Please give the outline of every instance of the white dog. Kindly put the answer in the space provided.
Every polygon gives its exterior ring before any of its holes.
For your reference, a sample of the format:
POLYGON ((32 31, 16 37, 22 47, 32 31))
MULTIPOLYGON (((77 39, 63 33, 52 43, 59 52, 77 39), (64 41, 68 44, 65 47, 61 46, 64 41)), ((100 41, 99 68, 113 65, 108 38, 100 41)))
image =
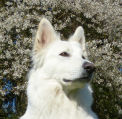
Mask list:
POLYGON ((93 100, 92 95, 92 91, 89 84, 92 76, 92 74, 95 68, 93 64, 87 59, 87 54, 85 46, 85 40, 84 31, 82 27, 80 26, 77 28, 73 36, 70 37, 68 41, 62 41, 53 28, 51 24, 47 19, 43 18, 40 23, 38 29, 36 37, 33 48, 33 63, 34 65, 32 69, 29 74, 29 78, 28 85, 27 89, 28 103, 27 109, 24 115, 19 119, 98 119, 96 115, 92 110, 91 107, 93 100))

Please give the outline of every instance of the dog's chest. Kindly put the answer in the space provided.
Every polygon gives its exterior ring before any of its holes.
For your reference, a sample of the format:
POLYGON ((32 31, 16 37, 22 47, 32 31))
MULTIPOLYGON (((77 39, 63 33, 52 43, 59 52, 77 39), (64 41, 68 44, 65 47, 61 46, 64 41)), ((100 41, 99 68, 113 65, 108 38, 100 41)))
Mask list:
POLYGON ((81 107, 76 104, 76 102, 70 100, 62 94, 60 95, 56 96, 58 97, 55 96, 54 98, 50 98, 50 100, 46 102, 45 101, 45 105, 42 105, 45 107, 41 108, 43 110, 40 110, 41 115, 40 118, 41 119, 87 119, 88 115, 86 114, 89 112, 87 112, 81 107))

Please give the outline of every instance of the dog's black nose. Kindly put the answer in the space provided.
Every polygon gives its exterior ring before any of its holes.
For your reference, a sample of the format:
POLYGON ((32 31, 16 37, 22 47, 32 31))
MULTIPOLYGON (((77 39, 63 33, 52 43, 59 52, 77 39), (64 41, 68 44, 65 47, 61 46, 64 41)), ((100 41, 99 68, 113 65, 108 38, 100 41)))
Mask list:
POLYGON ((83 67, 86 71, 88 73, 93 73, 95 71, 95 67, 93 63, 87 62, 86 61, 83 65, 83 67))

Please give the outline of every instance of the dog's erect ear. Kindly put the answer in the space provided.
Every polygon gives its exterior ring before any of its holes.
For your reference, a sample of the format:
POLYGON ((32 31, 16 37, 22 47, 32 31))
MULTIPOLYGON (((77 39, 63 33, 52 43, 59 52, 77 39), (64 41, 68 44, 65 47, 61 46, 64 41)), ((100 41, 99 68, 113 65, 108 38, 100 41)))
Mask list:
POLYGON ((75 41, 80 43, 83 51, 86 55, 86 51, 85 40, 84 30, 83 30, 82 26, 79 26, 76 30, 72 37, 68 40, 73 41, 75 41))
POLYGON ((82 49, 85 45, 85 38, 84 31, 82 27, 83 26, 79 26, 76 30, 72 37, 71 36, 70 41, 75 41, 79 42, 82 46, 82 49))
POLYGON ((35 41, 34 44, 34 51, 38 52, 39 51, 43 48, 47 47, 49 44, 55 40, 56 40, 56 34, 54 29, 53 28, 53 27, 49 21, 45 18, 43 18, 40 22, 38 28, 35 41))

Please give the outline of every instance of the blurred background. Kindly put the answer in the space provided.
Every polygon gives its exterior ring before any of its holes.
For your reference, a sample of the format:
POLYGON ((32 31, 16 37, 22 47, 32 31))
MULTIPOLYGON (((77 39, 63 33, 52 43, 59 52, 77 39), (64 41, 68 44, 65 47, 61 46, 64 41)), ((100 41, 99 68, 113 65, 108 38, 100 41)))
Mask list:
POLYGON ((27 101, 26 92, 27 78, 27 74, 28 70, 32 67, 31 62, 32 62, 31 57, 32 42, 33 42, 37 28, 41 18, 44 16, 51 22, 56 30, 61 33, 62 40, 67 38, 75 31, 76 27, 80 25, 84 27, 86 37, 88 54, 90 60, 94 62, 97 68, 92 82, 92 86, 94 91, 94 99, 93 110, 99 115, 99 119, 122 119, 122 62, 121 58, 122 52, 122 39, 121 35, 122 31, 122 0, 0 0, 0 119, 18 119, 25 112, 27 101))

